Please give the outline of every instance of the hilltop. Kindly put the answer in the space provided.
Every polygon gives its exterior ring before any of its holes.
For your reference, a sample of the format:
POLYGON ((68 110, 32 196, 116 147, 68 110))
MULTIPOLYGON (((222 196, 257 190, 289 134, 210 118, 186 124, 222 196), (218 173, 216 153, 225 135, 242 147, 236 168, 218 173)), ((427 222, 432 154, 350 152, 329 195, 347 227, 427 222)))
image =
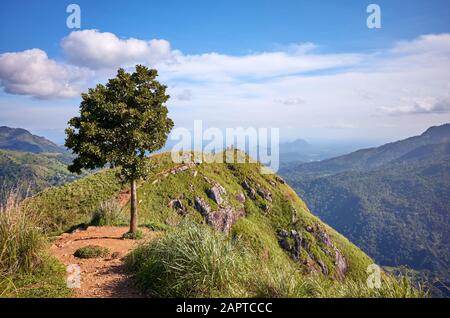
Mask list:
MULTIPOLYGON (((186 220, 206 224, 218 231, 236 237, 250 245, 267 262, 272 262, 288 268, 294 267, 306 275, 315 273, 334 280, 339 280, 347 278, 360 279, 366 276, 366 269, 373 261, 345 238, 311 214, 306 205, 282 179, 276 175, 264 175, 260 173, 261 164, 197 164, 189 163, 176 165, 171 160, 169 153, 151 156, 148 160, 152 171, 146 180, 140 184, 138 190, 140 226, 159 229, 176 226, 186 220)), ((113 170, 105 170, 60 187, 49 188, 24 202, 29 209, 37 210, 44 216, 42 226, 49 232, 58 233, 88 224, 92 221, 94 213, 104 202, 111 201, 120 202, 122 207, 122 215, 119 222, 126 223, 129 209, 128 202, 129 196, 127 188, 120 185, 113 170)))
POLYGON ((22 128, 13 128, 2 126, 0 129, 0 149, 19 151, 37 153, 49 152, 50 153, 65 153, 67 152, 65 148, 59 146, 45 138, 31 134, 30 132, 22 128))

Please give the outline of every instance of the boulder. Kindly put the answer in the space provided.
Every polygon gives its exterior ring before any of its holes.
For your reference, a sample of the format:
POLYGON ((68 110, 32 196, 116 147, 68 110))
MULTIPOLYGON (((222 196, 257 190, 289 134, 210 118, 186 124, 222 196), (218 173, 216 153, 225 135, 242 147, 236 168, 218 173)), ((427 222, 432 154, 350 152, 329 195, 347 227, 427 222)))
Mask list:
POLYGON ((210 213, 205 216, 206 223, 213 228, 226 234, 230 232, 231 228, 236 222, 240 217, 244 215, 243 211, 239 210, 238 211, 234 210, 231 206, 221 207, 219 210, 210 213))
POLYGON ((257 190, 256 190, 259 195, 266 200, 270 202, 272 202, 271 192, 270 194, 270 192, 259 185, 257 185, 257 190))
POLYGON ((324 275, 328 275, 328 269, 327 267, 322 260, 318 259, 320 260, 317 260, 317 263, 321 269, 321 270, 324 275))
POLYGON ((245 193, 240 192, 242 193, 238 193, 235 198, 236 198, 237 201, 241 203, 245 203, 246 199, 245 195, 243 194, 245 193))
POLYGON ((252 188, 249 183, 245 180, 242 184, 242 188, 243 187, 245 191, 246 189, 248 196, 251 198, 249 199, 255 200, 256 198, 256 193, 255 189, 252 188))
POLYGON ((173 208, 179 215, 184 216, 188 213, 187 209, 184 207, 182 203, 179 199, 176 199, 169 202, 169 207, 173 208))
POLYGON ((345 258, 337 248, 335 248, 335 265, 336 275, 338 278, 339 279, 343 280, 348 269, 348 266, 345 258))
POLYGON ((194 201, 195 208, 196 208, 198 212, 199 212, 204 216, 208 215, 209 211, 210 213, 211 208, 210 206, 206 201, 199 197, 196 197, 194 201))
POLYGON ((206 193, 208 196, 210 198, 218 204, 220 204, 219 205, 223 203, 223 200, 221 196, 221 192, 222 192, 218 186, 213 186, 213 187, 206 190, 206 193))

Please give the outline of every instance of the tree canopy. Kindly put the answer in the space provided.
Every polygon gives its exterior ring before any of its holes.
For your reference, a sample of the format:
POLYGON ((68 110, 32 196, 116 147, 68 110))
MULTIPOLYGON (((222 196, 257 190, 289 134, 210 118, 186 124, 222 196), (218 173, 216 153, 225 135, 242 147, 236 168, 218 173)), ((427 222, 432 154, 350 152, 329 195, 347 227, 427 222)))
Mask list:
POLYGON ((168 116, 168 110, 165 104, 170 96, 166 94, 166 86, 159 83, 156 79, 157 71, 138 64, 134 73, 130 74, 123 69, 119 69, 116 77, 109 80, 106 85, 99 84, 94 88, 89 89, 88 93, 83 93, 80 108, 80 116, 70 119, 69 123, 70 127, 66 129, 67 138, 65 145, 78 155, 69 167, 69 171, 79 173, 83 168, 92 169, 103 167, 108 164, 112 167, 120 167, 120 174, 126 182, 144 177, 147 171, 147 167, 144 158, 147 153, 151 153, 163 147, 173 126, 173 122, 168 116))

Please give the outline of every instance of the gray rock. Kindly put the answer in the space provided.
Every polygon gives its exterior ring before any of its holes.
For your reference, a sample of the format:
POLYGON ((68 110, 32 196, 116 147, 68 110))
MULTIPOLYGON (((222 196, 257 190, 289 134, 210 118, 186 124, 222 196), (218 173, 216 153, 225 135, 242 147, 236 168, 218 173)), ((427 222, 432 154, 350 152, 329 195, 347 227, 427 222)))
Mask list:
POLYGON ((206 201, 199 197, 196 197, 194 201, 195 208, 204 216, 208 215, 208 214, 211 210, 211 208, 209 204, 206 201))
POLYGON ((220 204, 219 205, 223 203, 223 200, 221 196, 221 191, 218 186, 214 186, 211 188, 206 190, 206 193, 208 196, 210 198, 218 204, 220 204))
POLYGON ((329 247, 333 247, 333 243, 332 243, 331 239, 328 234, 325 230, 318 226, 317 227, 318 231, 317 232, 317 236, 319 240, 327 246, 329 247))
POLYGON ((263 203, 262 208, 264 215, 265 215, 269 214, 271 209, 270 208, 268 205, 264 204, 263 203))
POLYGON ((230 232, 232 225, 234 225, 238 219, 244 215, 243 211, 239 210, 235 210, 230 206, 220 208, 219 210, 210 213, 206 215, 205 219, 207 224, 216 230, 220 231, 227 234, 230 232))
POLYGON ((176 199, 169 202, 169 207, 173 208, 179 215, 184 216, 188 213, 187 209, 184 207, 182 203, 179 199, 176 199))
POLYGON ((270 202, 272 202, 271 192, 270 194, 270 192, 259 185, 257 185, 257 192, 261 197, 270 202))
POLYGON ((317 263, 321 269, 321 270, 324 275, 328 275, 329 271, 328 273, 328 269, 322 260, 319 259, 318 261, 317 259, 317 263))
POLYGON ((255 200, 256 198, 256 193, 255 189, 252 188, 247 181, 245 181, 242 183, 242 187, 246 190, 248 195, 251 198, 249 199, 255 200))
POLYGON ((235 198, 237 198, 235 199, 241 203, 245 203, 246 199, 245 195, 243 194, 245 193, 238 193, 235 198))
POLYGON ((345 275, 348 269, 348 267, 347 262, 345 258, 337 248, 335 250, 335 268, 337 277, 342 280, 343 279, 345 278, 345 275))

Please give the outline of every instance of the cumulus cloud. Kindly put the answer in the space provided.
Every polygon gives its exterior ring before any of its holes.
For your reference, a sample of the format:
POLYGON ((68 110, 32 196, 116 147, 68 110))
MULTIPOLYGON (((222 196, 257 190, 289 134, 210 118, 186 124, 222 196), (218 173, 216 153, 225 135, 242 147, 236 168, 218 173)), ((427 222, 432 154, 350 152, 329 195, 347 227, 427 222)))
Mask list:
POLYGON ((450 113, 450 96, 437 97, 427 96, 426 97, 410 98, 403 98, 401 104, 393 107, 382 107, 382 110, 390 114, 396 115, 413 114, 439 114, 450 113))
POLYGON ((115 34, 107 32, 100 32, 96 30, 83 30, 72 32, 62 40, 61 45, 69 61, 76 65, 88 67, 92 69, 99 69, 125 67, 139 63, 153 65, 163 60, 169 59, 172 53, 169 42, 165 40, 153 39, 148 41, 133 38, 125 39, 118 38, 115 34))
POLYGON ((51 60, 44 51, 37 49, 31 49, 20 52, 8 53, 4 53, 0 55, 0 85, 7 93, 23 95, 30 95, 39 98, 67 98, 72 97, 78 94, 78 89, 75 83, 85 77, 88 72, 84 70, 51 60))
MULTIPOLYGON (((23 59, 12 63, 0 62, 0 81, 6 92, 17 94, 27 94, 43 98, 73 96, 78 87, 81 91, 99 82, 105 82, 120 66, 125 67, 141 63, 157 68, 160 75, 160 80, 169 86, 171 114, 177 125, 187 126, 196 119, 204 119, 209 126, 230 127, 236 126, 237 114, 240 126, 290 127, 298 131, 317 131, 319 136, 326 134, 325 129, 334 129, 332 133, 336 138, 350 130, 351 136, 371 130, 376 138, 381 134, 389 137, 397 127, 429 126, 438 124, 445 120, 450 121, 449 93, 450 73, 450 34, 426 35, 407 41, 395 43, 389 48, 370 53, 321 53, 313 43, 293 44, 270 51, 239 55, 229 55, 212 52, 190 55, 172 49, 166 40, 122 39, 111 33, 89 30, 72 32, 60 42, 68 60, 64 63, 50 60, 43 51, 38 50, 41 63, 32 63, 23 59), (76 72, 84 74, 88 68, 93 81, 85 85, 83 76, 75 76, 76 72), (27 71, 31 76, 24 72, 25 64, 38 65, 27 71), (195 91, 195 102, 191 95, 195 91)), ((13 56, 28 55, 24 52, 4 53, 13 56)), ((409 131, 402 129, 406 136, 420 131, 409 131)))
POLYGON ((73 31, 61 41, 61 45, 70 63, 95 69, 104 69, 130 66, 140 63, 155 66, 169 78, 184 78, 200 80, 231 80, 242 77, 255 78, 268 77, 308 72, 353 65, 361 61, 363 56, 358 54, 326 54, 322 55, 310 54, 317 46, 312 43, 291 44, 279 51, 271 52, 261 52, 238 56, 226 55, 214 52, 194 55, 186 55, 177 50, 172 50, 169 42, 161 39, 144 40, 132 38, 126 39, 121 39, 112 33, 95 30, 73 31))

